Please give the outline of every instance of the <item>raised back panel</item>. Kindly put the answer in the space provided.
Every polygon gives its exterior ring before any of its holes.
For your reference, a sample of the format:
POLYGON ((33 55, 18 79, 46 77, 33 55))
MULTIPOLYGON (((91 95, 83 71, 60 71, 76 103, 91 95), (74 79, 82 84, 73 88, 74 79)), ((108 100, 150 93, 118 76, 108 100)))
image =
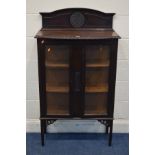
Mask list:
POLYGON ((82 8, 70 8, 66 9, 63 9, 48 13, 42 12, 44 13, 40 13, 42 16, 42 24, 43 28, 112 28, 112 20, 114 13, 105 13, 98 11, 90 9, 82 8))

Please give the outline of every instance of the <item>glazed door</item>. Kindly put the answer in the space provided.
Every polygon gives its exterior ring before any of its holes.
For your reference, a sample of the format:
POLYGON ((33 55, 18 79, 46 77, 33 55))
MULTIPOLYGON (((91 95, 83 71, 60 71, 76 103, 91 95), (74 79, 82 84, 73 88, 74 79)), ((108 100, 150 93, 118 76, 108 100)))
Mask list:
POLYGON ((45 67, 46 95, 46 114, 49 115, 61 115, 65 116, 70 115, 69 108, 69 59, 70 47, 66 45, 46 45, 45 48, 45 67))
POLYGON ((85 82, 85 53, 84 48, 79 46, 59 45, 46 45, 45 48, 45 65, 46 97, 46 114, 52 116, 61 116, 66 117, 64 116, 75 117, 80 117, 83 115, 84 111, 84 93, 85 86, 84 88, 85 82))
POLYGON ((84 115, 87 116, 95 115, 96 116, 100 116, 107 115, 108 113, 108 100, 109 86, 108 82, 109 76, 110 56, 110 46, 106 45, 89 45, 85 47, 86 57, 86 63, 85 82, 85 108, 84 115))

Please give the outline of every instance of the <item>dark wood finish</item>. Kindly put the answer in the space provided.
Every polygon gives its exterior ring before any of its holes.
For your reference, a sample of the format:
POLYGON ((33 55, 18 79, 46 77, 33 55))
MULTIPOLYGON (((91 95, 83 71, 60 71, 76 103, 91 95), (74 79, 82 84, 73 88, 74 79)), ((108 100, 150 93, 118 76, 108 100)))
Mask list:
POLYGON ((44 145, 44 138, 45 128, 44 124, 45 126, 44 121, 46 120, 42 120, 40 121, 41 129, 41 142, 43 147, 44 145))
POLYGON ((112 144, 112 137, 113 125, 113 121, 110 121, 110 127, 109 140, 109 146, 113 145, 112 144))
POLYGON ((71 40, 81 40, 85 39, 89 40, 98 39, 106 39, 119 38, 119 37, 116 32, 115 32, 111 29, 85 29, 79 28, 77 29, 67 28, 65 29, 43 29, 38 32, 35 37, 38 38, 52 39, 56 39, 63 40, 63 39, 68 40, 66 39, 71 40))
POLYGON ((73 46, 70 52, 70 112, 73 117, 81 117, 83 115, 84 109, 84 101, 85 83, 85 53, 83 49, 83 47, 77 46, 73 46))
POLYGON ((117 54, 118 40, 114 39, 116 40, 111 40, 111 44, 110 48, 111 47, 110 61, 110 65, 109 80, 108 78, 109 82, 108 81, 109 85, 109 89, 108 100, 109 105, 108 110, 109 116, 113 117, 114 108, 114 104, 115 90, 116 75, 117 59, 117 54))
POLYGON ((46 83, 45 72, 45 65, 44 67, 45 57, 44 46, 44 42, 39 39, 37 40, 38 50, 38 66, 39 82, 39 89, 40 105, 40 117, 45 117, 46 113, 46 104, 43 103, 46 103, 46 90, 45 92, 46 88, 45 83, 46 83))
POLYGON ((118 39, 120 38, 112 28, 112 21, 114 13, 104 13, 95 10, 80 8, 73 8, 69 9, 58 10, 50 13, 41 13, 42 17, 42 28, 36 35, 38 47, 38 62, 39 82, 40 104, 41 135, 42 145, 44 145, 44 135, 46 132, 46 126, 58 119, 88 119, 97 120, 106 126, 106 133, 109 134, 109 146, 111 146, 112 140, 113 117, 114 107, 115 85, 116 75, 117 53, 118 39))
POLYGON ((106 134, 110 133, 109 132, 108 129, 109 131, 109 127, 107 126, 106 126, 106 134))
POLYGON ((78 22, 82 20, 84 23, 78 25, 82 25, 79 27, 86 28, 112 28, 112 20, 114 13, 105 13, 98 11, 90 9, 78 8, 72 8, 68 9, 64 9, 55 11, 50 13, 46 13, 44 12, 40 13, 42 16, 42 27, 45 28, 60 28, 77 27, 72 24, 72 17, 77 24, 78 22))

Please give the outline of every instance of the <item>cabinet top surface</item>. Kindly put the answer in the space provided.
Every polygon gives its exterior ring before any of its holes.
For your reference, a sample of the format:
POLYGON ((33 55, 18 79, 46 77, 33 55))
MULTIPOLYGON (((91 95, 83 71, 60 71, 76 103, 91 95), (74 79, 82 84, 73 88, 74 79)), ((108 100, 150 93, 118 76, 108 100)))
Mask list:
POLYGON ((76 40, 85 39, 89 40, 94 39, 111 39, 115 38, 119 39, 120 38, 118 34, 114 31, 111 29, 112 30, 105 29, 107 30, 103 29, 42 29, 36 34, 35 38, 39 38, 52 39, 78 39, 76 40))
POLYGON ((60 39, 87 39, 111 39, 115 38, 119 39, 120 38, 118 34, 112 29, 113 17, 116 14, 112 13, 106 13, 95 10, 83 8, 66 8, 68 9, 63 9, 52 12, 46 13, 40 13, 42 17, 42 29, 36 34, 35 38, 60 39))

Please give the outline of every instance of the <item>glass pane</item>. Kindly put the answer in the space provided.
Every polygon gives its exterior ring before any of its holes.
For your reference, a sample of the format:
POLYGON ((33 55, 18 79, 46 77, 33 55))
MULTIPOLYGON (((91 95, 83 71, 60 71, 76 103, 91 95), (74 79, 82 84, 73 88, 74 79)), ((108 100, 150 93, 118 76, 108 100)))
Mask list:
POLYGON ((50 115, 68 115, 69 111, 68 113, 69 102, 68 99, 68 94, 64 93, 53 93, 49 92, 51 93, 47 93, 46 97, 47 101, 47 114, 50 115))
POLYGON ((47 46, 46 48, 46 52, 45 56, 46 56, 45 60, 46 72, 46 93, 47 111, 47 115, 68 115, 69 113, 69 93, 68 95, 69 89, 69 47, 67 46, 62 46, 58 45, 60 46, 47 46))
POLYGON ((85 115, 92 115, 90 114, 99 115, 104 115, 102 114, 106 115, 107 113, 107 94, 105 93, 86 93, 85 98, 85 115))
POLYGON ((87 46, 86 49, 86 64, 88 68, 90 63, 91 64, 95 66, 95 67, 99 67, 94 65, 98 65, 102 67, 104 66, 106 66, 104 67, 109 66, 109 46, 104 46, 90 45, 92 46, 87 46))
POLYGON ((107 105, 108 87, 109 67, 110 63, 109 59, 110 57, 110 53, 109 46, 101 46, 91 45, 86 47, 86 76, 85 93, 86 91, 85 100, 85 115, 106 115, 107 113, 107 105))
POLYGON ((68 64, 69 58, 69 47, 67 46, 63 46, 57 45, 59 46, 46 46, 46 62, 57 64, 62 64, 60 63, 67 64, 68 64))

